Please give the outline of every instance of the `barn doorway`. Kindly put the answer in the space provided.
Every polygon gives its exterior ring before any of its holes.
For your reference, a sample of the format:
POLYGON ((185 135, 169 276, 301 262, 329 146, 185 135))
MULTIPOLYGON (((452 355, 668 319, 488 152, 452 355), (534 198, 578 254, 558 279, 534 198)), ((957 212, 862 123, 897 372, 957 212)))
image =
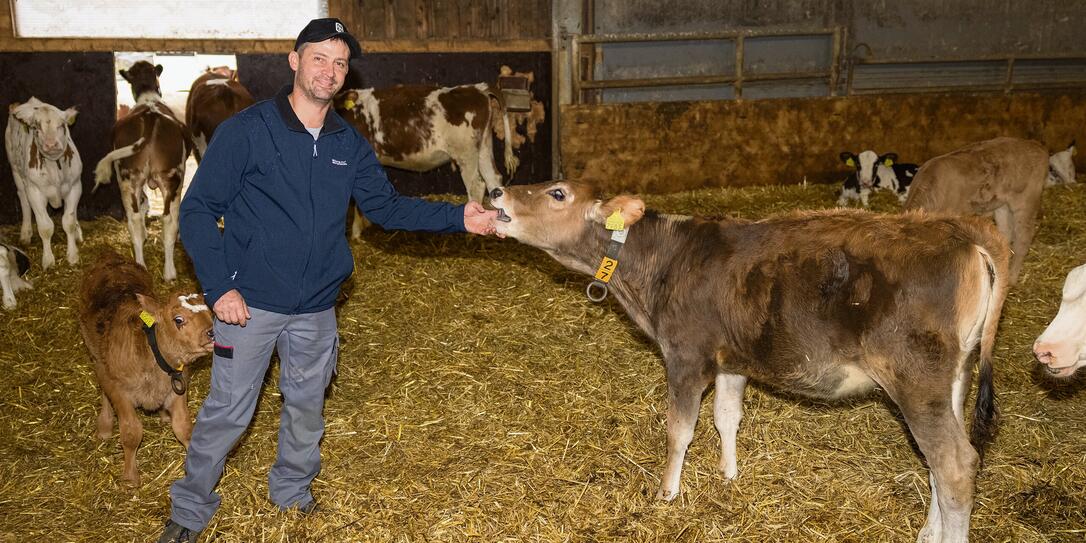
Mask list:
MULTIPOLYGON (((183 53, 130 52, 114 52, 116 90, 117 118, 123 117, 135 104, 130 85, 118 72, 123 69, 127 69, 136 62, 143 60, 155 65, 163 65, 163 71, 159 78, 163 100, 183 122, 185 118, 185 107, 192 82, 209 69, 224 68, 237 71, 237 61, 235 55, 183 53)), ((160 216, 163 210, 163 200, 158 190, 146 189, 150 205, 149 216, 160 216)), ((182 197, 186 191, 195 173, 197 164, 194 157, 190 155, 187 161, 182 197)))

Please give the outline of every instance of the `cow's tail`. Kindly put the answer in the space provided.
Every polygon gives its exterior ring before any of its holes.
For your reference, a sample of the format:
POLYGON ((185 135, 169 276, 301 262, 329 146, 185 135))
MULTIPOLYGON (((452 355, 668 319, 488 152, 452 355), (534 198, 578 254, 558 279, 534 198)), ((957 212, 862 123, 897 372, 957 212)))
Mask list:
POLYGON ((139 152, 142 148, 145 140, 142 137, 135 142, 127 146, 116 149, 104 156, 98 163, 95 169, 95 184, 92 189, 92 193, 97 189, 99 185, 109 184, 112 178, 113 164, 115 161, 130 157, 139 152))
POLYGON ((513 134, 511 130, 511 124, 509 118, 509 114, 507 110, 503 105, 501 109, 505 133, 506 137, 504 143, 504 162, 508 175, 510 180, 519 166, 519 159, 513 154, 513 134))
POLYGON ((1007 294, 1009 269, 1009 251, 1004 240, 996 236, 993 243, 988 243, 979 251, 985 267, 988 284, 991 289, 988 299, 981 331, 978 376, 978 384, 973 423, 971 427, 970 440, 982 459, 987 445, 995 435, 999 418, 999 410, 996 404, 993 380, 993 353, 996 333, 1003 305, 1007 294))

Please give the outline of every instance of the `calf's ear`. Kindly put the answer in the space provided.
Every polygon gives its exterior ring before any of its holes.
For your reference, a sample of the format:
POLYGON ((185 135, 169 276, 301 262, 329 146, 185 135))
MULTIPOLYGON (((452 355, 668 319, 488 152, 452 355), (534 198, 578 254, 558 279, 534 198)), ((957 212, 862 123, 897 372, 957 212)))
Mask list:
POLYGON ((841 152, 839 156, 841 161, 846 164, 850 166, 854 167, 856 163, 855 155, 853 153, 845 151, 847 152, 841 152))
POLYGON ((35 107, 25 107, 14 111, 13 112, 14 116, 20 121, 25 124, 30 125, 34 125, 34 117, 37 110, 35 107))
POLYGON ((897 160, 898 157, 896 153, 887 153, 879 157, 879 161, 888 167, 893 165, 897 160))
POLYGON ((65 121, 69 125, 74 125, 76 118, 78 114, 78 110, 73 106, 62 112, 62 115, 65 121))
POLYGON ((645 205, 643 201, 635 196, 627 195, 619 195, 605 202, 599 203, 594 207, 592 219, 596 222, 605 224, 617 222, 612 217, 617 211, 622 220, 622 225, 615 229, 621 229, 629 226, 635 223, 643 217, 645 210, 645 205))
POLYGON ((158 314, 160 307, 157 301, 152 297, 142 294, 137 293, 136 297, 142 309, 153 315, 153 316, 158 314))

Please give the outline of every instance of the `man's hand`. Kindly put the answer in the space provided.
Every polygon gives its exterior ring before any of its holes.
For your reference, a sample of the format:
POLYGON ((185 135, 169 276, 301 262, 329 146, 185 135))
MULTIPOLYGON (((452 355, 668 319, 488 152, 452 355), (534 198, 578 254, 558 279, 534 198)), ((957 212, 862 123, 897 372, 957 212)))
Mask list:
POLYGON ((217 318, 221 321, 228 324, 237 324, 244 327, 246 323, 251 317, 246 303, 238 290, 232 289, 220 297, 214 304, 214 312, 217 318))
POLYGON ((468 202, 464 209, 464 221, 466 230, 472 233, 484 235, 491 235, 495 233, 495 222, 497 215, 497 211, 491 210, 487 210, 478 202, 468 202))

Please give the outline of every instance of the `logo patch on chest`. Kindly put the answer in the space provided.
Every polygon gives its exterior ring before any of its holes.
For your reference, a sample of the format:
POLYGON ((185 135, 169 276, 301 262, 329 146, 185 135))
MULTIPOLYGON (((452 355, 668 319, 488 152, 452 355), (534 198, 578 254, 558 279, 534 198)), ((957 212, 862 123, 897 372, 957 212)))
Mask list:
POLYGON ((347 166, 348 164, 346 161, 342 160, 338 160, 333 158, 331 161, 333 165, 342 166, 347 166))

